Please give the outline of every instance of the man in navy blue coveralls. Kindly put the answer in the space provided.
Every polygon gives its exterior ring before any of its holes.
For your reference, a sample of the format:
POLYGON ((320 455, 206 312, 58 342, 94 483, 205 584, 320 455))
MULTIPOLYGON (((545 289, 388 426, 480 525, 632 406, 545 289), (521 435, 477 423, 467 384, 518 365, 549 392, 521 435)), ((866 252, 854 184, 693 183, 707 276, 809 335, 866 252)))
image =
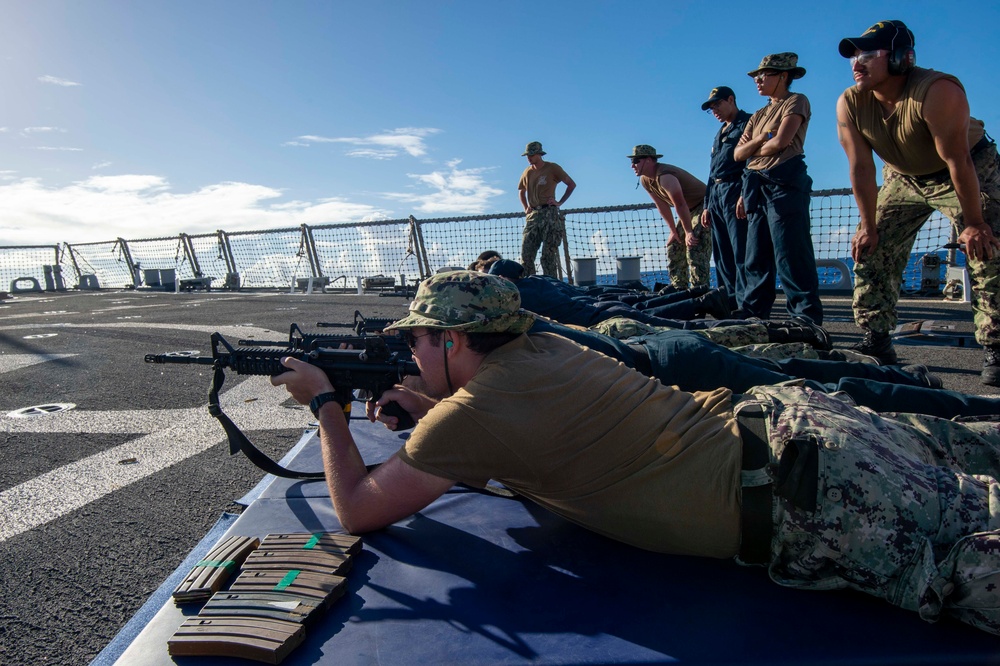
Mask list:
POLYGON ((735 306, 739 311, 737 317, 742 314, 743 299, 746 288, 745 262, 747 239, 747 223, 736 218, 736 205, 742 190, 742 175, 746 162, 734 160, 733 152, 751 115, 738 108, 734 92, 729 87, 719 86, 711 91, 708 100, 701 105, 702 110, 710 111, 717 120, 723 123, 715 137, 712 146, 710 169, 702 218, 712 224, 713 254, 718 282, 735 298, 735 306))

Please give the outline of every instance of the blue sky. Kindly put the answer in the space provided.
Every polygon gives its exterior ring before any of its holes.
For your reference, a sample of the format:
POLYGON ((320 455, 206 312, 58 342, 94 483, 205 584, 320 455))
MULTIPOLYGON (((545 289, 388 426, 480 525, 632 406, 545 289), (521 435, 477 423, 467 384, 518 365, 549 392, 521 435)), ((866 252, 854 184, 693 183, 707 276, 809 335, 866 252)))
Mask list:
POLYGON ((752 3, 564 1, 420 1, 94 0, 3 0, 0 34, 0 245, 46 244, 295 226, 375 218, 438 217, 518 211, 516 183, 527 162, 520 154, 529 140, 542 140, 550 160, 560 163, 579 185, 567 208, 646 202, 625 157, 635 143, 651 143, 671 161, 704 179, 717 122, 699 108, 713 86, 730 85, 742 107, 752 112, 763 104, 747 74, 767 52, 796 51, 808 74, 793 87, 809 97, 813 111, 805 153, 817 189, 848 186, 846 161, 836 139, 834 111, 837 95, 851 83, 849 63, 837 54, 837 43, 882 19, 904 19, 915 33, 918 64, 958 75, 967 88, 973 114, 1000 136, 995 64, 1000 61, 1000 2, 907 2, 752 3))

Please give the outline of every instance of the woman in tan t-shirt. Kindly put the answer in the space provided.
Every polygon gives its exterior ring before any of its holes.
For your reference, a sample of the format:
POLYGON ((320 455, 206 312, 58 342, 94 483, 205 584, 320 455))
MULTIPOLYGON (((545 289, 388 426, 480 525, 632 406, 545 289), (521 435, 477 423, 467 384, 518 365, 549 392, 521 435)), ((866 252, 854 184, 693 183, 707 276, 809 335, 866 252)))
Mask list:
POLYGON ((780 278, 787 302, 786 308, 790 316, 805 318, 818 325, 822 325, 823 313, 818 291, 818 277, 810 229, 809 205, 812 181, 808 175, 804 159, 804 142, 811 113, 808 99, 804 95, 790 92, 790 82, 805 75, 805 69, 797 65, 797 54, 780 53, 766 56, 757 69, 748 73, 756 82, 759 94, 769 98, 769 103, 750 118, 734 152, 734 159, 747 161, 743 181, 743 193, 737 203, 736 218, 748 220, 748 236, 745 266, 747 283, 742 315, 769 319, 776 295, 775 277, 780 278))

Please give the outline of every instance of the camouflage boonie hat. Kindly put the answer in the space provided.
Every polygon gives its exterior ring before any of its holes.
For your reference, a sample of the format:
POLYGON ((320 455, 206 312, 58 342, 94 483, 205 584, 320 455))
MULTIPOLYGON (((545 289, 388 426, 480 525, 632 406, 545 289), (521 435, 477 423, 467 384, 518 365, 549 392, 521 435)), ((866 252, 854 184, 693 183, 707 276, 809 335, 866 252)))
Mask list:
POLYGON ((649 145, 644 144, 640 144, 633 147, 633 154, 626 156, 629 158, 653 157, 658 159, 664 156, 661 154, 657 154, 655 148, 649 145))
POLYGON ((796 53, 790 52, 785 52, 781 53, 766 55, 762 60, 758 68, 747 73, 752 78, 756 76, 762 70, 788 71, 793 79, 802 78, 806 72, 804 68, 797 66, 798 57, 796 53))
POLYGON ((409 315, 389 326, 385 330, 423 327, 458 331, 470 333, 522 333, 528 330, 534 322, 535 315, 520 308, 521 299, 517 287, 510 281, 496 276, 474 271, 461 270, 436 274, 421 283, 409 308, 409 315))
POLYGON ((544 155, 547 153, 543 150, 541 142, 534 141, 527 144, 525 151, 522 156, 540 155, 544 155))

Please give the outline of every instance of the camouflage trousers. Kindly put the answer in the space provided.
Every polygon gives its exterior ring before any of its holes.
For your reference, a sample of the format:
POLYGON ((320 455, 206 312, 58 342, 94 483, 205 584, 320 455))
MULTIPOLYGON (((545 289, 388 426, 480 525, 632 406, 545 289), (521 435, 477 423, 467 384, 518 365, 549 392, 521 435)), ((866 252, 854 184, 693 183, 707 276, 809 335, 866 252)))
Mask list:
POLYGON ((698 206, 691 211, 694 237, 699 239, 698 245, 690 248, 686 245, 686 234, 678 222, 676 237, 679 241, 667 244, 668 271, 671 285, 680 289, 699 286, 706 286, 710 284, 710 262, 712 255, 712 236, 711 227, 701 226, 700 219, 702 207, 698 206))
MULTIPOLYGON (((717 344, 727 347, 736 347, 769 343, 769 334, 767 329, 763 324, 751 323, 719 326, 691 331, 706 337, 717 344)), ((668 327, 648 324, 624 317, 612 317, 589 328, 594 331, 619 340, 638 336, 651 334, 667 330, 675 330, 668 327)))
MULTIPOLYGON (((934 622, 943 612, 994 634, 1000 634, 1000 485, 1000 422, 970 419, 963 421, 911 414, 880 414, 855 406, 846 394, 825 394, 793 386, 756 387, 735 406, 738 412, 747 404, 763 405, 773 462, 778 462, 773 517, 775 528, 771 545, 770 578, 783 586, 818 590, 850 588, 878 596, 934 622), (795 487, 796 469, 809 482, 795 487)), ((745 480, 744 486, 763 485, 745 480)))
POLYGON ((535 275, 535 256, 541 246, 540 264, 544 275, 556 278, 560 277, 559 249, 565 238, 565 217, 556 205, 532 210, 526 216, 526 222, 522 235, 521 262, 524 268, 524 276, 535 275))
MULTIPOLYGON (((957 235, 964 229, 964 218, 953 183, 948 175, 922 178, 902 175, 889 168, 883 167, 883 184, 879 191, 876 212, 878 243, 875 250, 855 265, 854 310, 856 324, 878 332, 890 332, 897 324, 896 306, 903 276, 917 233, 935 209, 950 219, 957 235)), ((967 257, 977 341, 983 345, 1000 345, 1000 254, 985 262, 967 257)), ((991 144, 972 155, 979 180, 985 222, 991 227, 995 236, 1000 236, 1000 171, 996 147, 991 144)))

